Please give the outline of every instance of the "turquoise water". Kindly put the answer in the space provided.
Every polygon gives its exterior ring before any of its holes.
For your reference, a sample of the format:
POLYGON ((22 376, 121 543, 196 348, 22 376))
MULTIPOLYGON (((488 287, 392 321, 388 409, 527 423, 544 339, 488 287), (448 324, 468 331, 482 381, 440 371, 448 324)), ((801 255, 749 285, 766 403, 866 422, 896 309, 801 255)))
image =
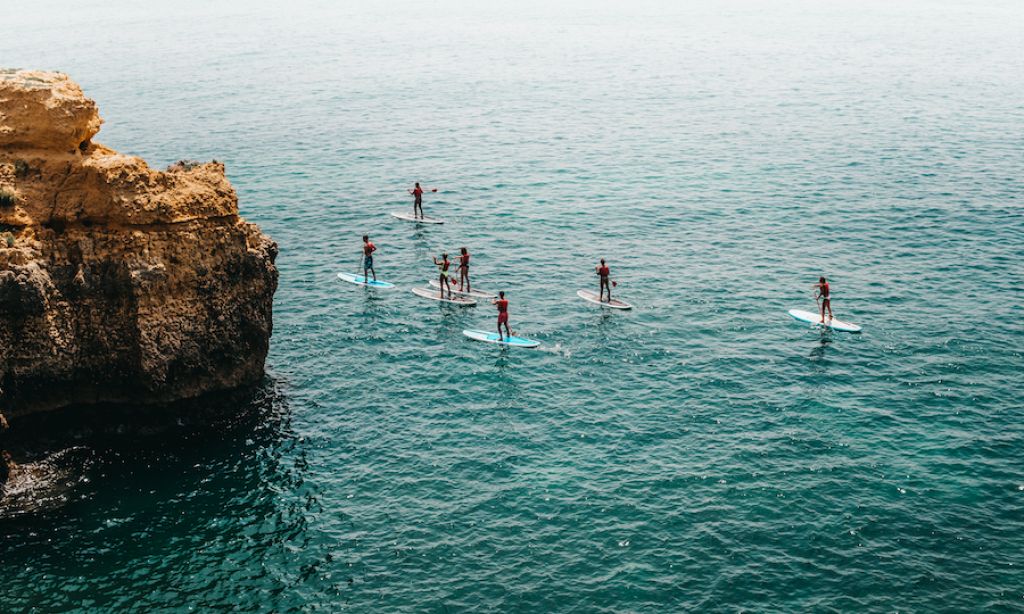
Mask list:
POLYGON ((1024 394, 1021 260, 1024 255, 1024 6, 1017 2, 709 2, 449 3, 431 4, 235 3, 23 4, 0 22, 0 62, 67 71, 97 100, 107 122, 97 140, 162 167, 180 158, 225 160, 244 214, 280 242, 280 281, 267 383, 256 399, 214 430, 123 436, 92 433, 36 451, 54 483, 48 495, 0 518, 3 610, 205 609, 364 611, 1019 611, 1024 605, 1024 394), (480 288, 508 290, 514 331, 544 343, 537 351, 499 349, 464 338, 461 329, 492 327, 492 307, 443 307, 408 292, 435 273, 429 257, 468 245, 480 288), (863 325, 863 335, 823 334, 789 319, 789 308, 815 309, 809 286, 823 273, 832 283, 836 316, 863 325), (607 257, 633 312, 609 313, 576 297, 600 257, 607 257), (378 244, 377 274, 400 288, 370 291, 338 281, 336 272, 356 272, 363 232, 378 244), (387 214, 412 208, 405 191, 416 180, 441 190, 425 198, 426 213, 446 218, 445 226, 416 228, 387 214))

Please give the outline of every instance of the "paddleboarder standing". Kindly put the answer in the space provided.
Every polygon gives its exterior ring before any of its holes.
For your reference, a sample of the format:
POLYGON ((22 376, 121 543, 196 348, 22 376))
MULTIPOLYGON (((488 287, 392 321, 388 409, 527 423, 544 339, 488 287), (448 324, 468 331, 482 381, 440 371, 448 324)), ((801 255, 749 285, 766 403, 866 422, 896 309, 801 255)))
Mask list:
MULTIPOLYGON (((425 216, 423 212, 422 201, 422 196, 424 191, 419 182, 416 182, 414 188, 408 191, 410 194, 414 196, 414 218, 423 219, 425 216)), ((437 192, 437 188, 431 188, 431 192, 437 192)))
POLYGON ((492 301, 492 304, 496 305, 498 310, 497 328, 499 337, 499 341, 504 341, 505 338, 502 337, 502 325, 504 325, 507 339, 512 337, 508 323, 508 307, 509 301, 505 297, 504 291, 500 291, 498 298, 492 301))
POLYGON ((373 267, 373 253, 378 249, 369 239, 368 235, 363 235, 362 240, 363 238, 363 258, 364 282, 368 279, 367 272, 372 273, 373 277, 373 281, 376 281, 375 271, 373 267))
POLYGON ((408 191, 414 196, 414 218, 418 218, 422 219, 423 215, 422 202, 422 198, 423 190, 418 182, 416 182, 414 189, 408 191))
POLYGON ((469 271, 470 255, 466 247, 462 247, 460 251, 458 271, 459 271, 459 286, 460 292, 464 291, 470 294, 471 290, 469 275, 469 271))
POLYGON ((444 290, 447 286, 448 294, 448 298, 452 300, 452 291, 450 283, 449 270, 451 262, 449 261, 447 253, 443 253, 440 261, 436 258, 433 259, 434 264, 439 267, 439 298, 443 298, 444 294, 444 290))
POLYGON ((600 281, 599 301, 603 301, 604 292, 607 290, 608 300, 609 304, 612 300, 611 293, 610 270, 603 258, 600 261, 600 265, 595 268, 600 281))
POLYGON ((833 315, 831 307, 829 284, 824 276, 819 278, 819 283, 812 286, 816 291, 816 301, 820 301, 820 309, 821 323, 825 323, 825 311, 828 310, 828 314, 829 320, 833 319, 833 315))

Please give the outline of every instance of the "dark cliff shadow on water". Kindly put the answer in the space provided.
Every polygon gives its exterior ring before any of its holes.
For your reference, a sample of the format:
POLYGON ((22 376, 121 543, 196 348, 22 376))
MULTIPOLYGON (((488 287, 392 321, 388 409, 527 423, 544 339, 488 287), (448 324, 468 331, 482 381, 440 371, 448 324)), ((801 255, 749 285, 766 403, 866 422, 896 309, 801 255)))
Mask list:
MULTIPOLYGON (((13 481, 12 496, 0 499, 0 560, 13 568, 34 570, 0 585, 0 601, 13 609, 61 609, 68 603, 89 603, 100 609, 132 609, 160 604, 161 591, 169 585, 186 592, 202 588, 209 578, 181 574, 183 570, 254 558, 282 568, 308 545, 307 515, 319 507, 319 495, 305 480, 308 466, 306 445, 291 429, 289 407, 281 382, 268 378, 253 390, 198 400, 188 407, 178 406, 174 420, 152 416, 143 421, 110 407, 100 421, 97 407, 72 421, 55 415, 39 416, 34 424, 16 424, 21 450, 14 450, 17 461, 25 459, 13 481)), ((223 585, 223 602, 234 603, 252 589, 244 580, 223 585)), ((289 578, 274 579, 282 591, 289 578)))
MULTIPOLYGON (((282 447, 290 438, 288 405, 279 382, 267 377, 258 386, 210 395, 165 406, 97 405, 75 407, 18 418, 4 439, 4 447, 11 452, 18 465, 3 488, 0 500, 0 538, 4 522, 19 516, 68 512, 60 508, 91 500, 100 500, 147 476, 159 482, 181 478, 216 479, 203 473, 220 464, 231 463, 263 450, 282 447)), ((226 486, 255 486, 248 475, 246 479, 226 486)), ((232 467, 233 471, 245 472, 245 467, 232 467)))

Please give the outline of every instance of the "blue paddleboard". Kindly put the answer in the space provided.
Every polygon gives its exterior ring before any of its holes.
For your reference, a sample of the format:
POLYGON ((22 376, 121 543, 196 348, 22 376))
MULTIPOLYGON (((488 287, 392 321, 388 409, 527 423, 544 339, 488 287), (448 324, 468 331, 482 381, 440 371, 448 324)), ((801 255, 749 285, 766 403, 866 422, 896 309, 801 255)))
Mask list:
POLYGON ((541 345, 539 341, 513 336, 500 339, 498 333, 479 330, 472 329, 468 330, 464 330, 463 334, 471 339, 484 342, 514 347, 531 348, 535 348, 541 345))
POLYGON ((383 281, 370 279, 368 282, 364 276, 363 276, 346 273, 338 273, 337 276, 341 280, 358 285, 376 288, 395 288, 394 284, 383 281))

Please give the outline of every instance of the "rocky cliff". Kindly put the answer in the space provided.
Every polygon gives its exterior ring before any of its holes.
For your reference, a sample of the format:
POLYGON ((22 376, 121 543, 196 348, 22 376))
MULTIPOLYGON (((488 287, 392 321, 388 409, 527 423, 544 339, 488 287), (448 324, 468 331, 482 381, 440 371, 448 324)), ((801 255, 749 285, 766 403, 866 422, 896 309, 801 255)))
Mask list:
POLYGON ((177 164, 163 172, 152 169, 140 158, 121 154, 92 141, 102 123, 95 105, 67 75, 0 69, 0 410, 10 418, 69 405, 100 403, 160 404, 254 383, 262 377, 272 324, 272 298, 277 286, 276 244, 238 215, 237 197, 220 163, 177 164))

